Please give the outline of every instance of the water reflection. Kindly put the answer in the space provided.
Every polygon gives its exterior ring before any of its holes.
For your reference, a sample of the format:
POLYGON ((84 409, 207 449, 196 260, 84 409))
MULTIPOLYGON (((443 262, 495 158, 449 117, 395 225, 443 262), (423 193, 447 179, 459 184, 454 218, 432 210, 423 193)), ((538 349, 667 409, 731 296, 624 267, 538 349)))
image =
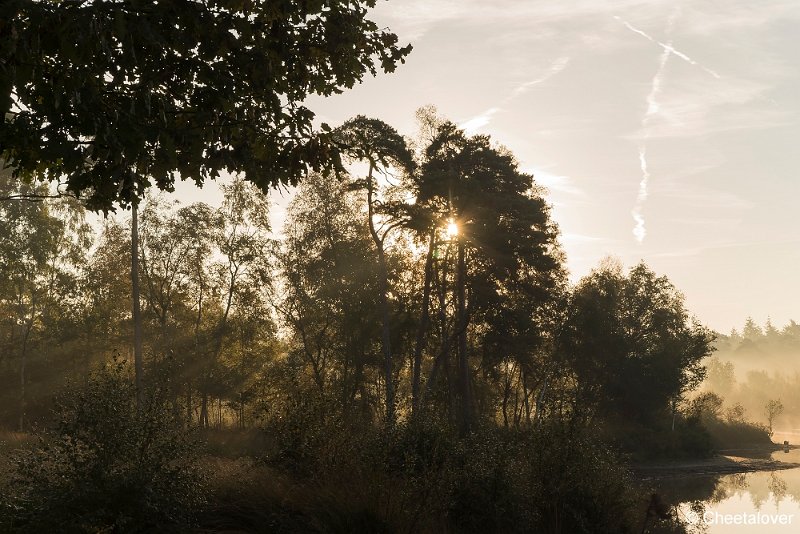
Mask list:
MULTIPOLYGON (((657 481, 655 487, 665 500, 673 504, 679 525, 653 525, 646 530, 653 533, 670 532, 700 532, 712 534, 749 533, 790 533, 800 532, 800 468, 779 471, 721 475, 707 475, 678 477, 657 481)), ((800 450, 792 449, 787 452, 781 451, 748 455, 752 457, 769 458, 785 462, 800 463, 800 450)))

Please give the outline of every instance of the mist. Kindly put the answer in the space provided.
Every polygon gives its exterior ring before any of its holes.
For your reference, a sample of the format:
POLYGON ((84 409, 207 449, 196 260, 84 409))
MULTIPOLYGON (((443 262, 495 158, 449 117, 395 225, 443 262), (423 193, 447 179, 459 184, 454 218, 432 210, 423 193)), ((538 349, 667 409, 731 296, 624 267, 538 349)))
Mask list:
POLYGON ((800 442, 800 325, 792 321, 779 328, 769 320, 762 326, 748 318, 740 329, 734 329, 727 335, 718 334, 714 346, 716 350, 705 362, 707 374, 700 391, 714 392, 724 399, 723 411, 727 412, 739 405, 744 409, 744 417, 759 424, 770 426, 768 404, 772 401, 779 402, 782 408, 773 418, 773 440, 780 442, 787 440, 791 443, 800 442))

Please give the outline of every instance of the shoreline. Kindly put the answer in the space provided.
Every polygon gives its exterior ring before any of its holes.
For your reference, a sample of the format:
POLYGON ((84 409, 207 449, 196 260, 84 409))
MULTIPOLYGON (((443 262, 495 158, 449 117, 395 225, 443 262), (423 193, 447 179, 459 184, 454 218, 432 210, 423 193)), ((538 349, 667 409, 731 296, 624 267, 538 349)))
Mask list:
MULTIPOLYGON (((768 471, 773 471, 800 468, 800 463, 777 460, 771 457, 771 453, 784 450, 783 445, 774 447, 742 448, 721 450, 714 456, 704 459, 695 459, 633 464, 629 467, 636 478, 642 480, 646 480, 690 476, 708 476, 768 471)), ((790 450, 798 447, 790 446, 790 450)))

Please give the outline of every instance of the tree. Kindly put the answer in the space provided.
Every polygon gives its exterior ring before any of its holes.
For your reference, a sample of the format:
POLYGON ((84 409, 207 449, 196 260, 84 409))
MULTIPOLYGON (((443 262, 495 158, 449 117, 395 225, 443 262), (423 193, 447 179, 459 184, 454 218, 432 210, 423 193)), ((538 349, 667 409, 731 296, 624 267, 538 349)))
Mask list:
POLYGON ((395 418, 395 402, 393 370, 394 366, 391 345, 391 313, 388 299, 389 281, 385 247, 387 237, 395 230, 402 226, 408 209, 405 203, 392 203, 385 198, 381 199, 377 173, 381 173, 388 179, 389 167, 394 166, 401 172, 411 173, 414 165, 413 157, 404 140, 392 127, 379 120, 359 116, 344 123, 336 132, 342 151, 350 160, 368 163, 367 176, 350 181, 350 188, 366 190, 367 216, 367 226, 377 252, 379 272, 381 317, 382 325, 382 347, 384 358, 384 376, 386 392, 386 419, 389 426, 393 425, 395 418))
MULTIPOLYGON (((66 200, 59 202, 0 202, 0 312, 6 326, 7 342, 11 353, 18 357, 18 425, 21 430, 25 429, 31 361, 36 354, 37 343, 44 343, 44 334, 55 337, 58 333, 58 320, 61 315, 70 315, 66 308, 74 303, 78 287, 78 268, 82 263, 89 244, 81 206, 66 200)), ((4 173, 0 178, 0 195, 44 195, 47 191, 42 187, 33 187, 4 173)), ((44 346, 38 352, 47 352, 44 346)))
POLYGON ((705 422, 718 419, 722 411, 723 401, 722 397, 713 392, 704 392, 691 401, 691 407, 692 411, 701 421, 705 422))
POLYGON ((725 413, 725 417, 726 421, 730 424, 740 424, 745 422, 746 412, 745 408, 738 402, 731 407, 727 409, 725 413))
POLYGON ((360 81, 365 73, 392 72, 410 51, 410 46, 397 47, 397 37, 367 19, 367 9, 375 6, 375 0, 319 2, 246 2, 183 0, 163 2, 91 0, 75 2, 21 0, 3 3, 0 19, 0 110, 6 115, 0 134, 1 154, 17 175, 38 175, 47 180, 64 183, 67 192, 86 196, 90 209, 112 210, 115 203, 135 204, 153 182, 160 189, 171 190, 177 176, 200 184, 224 171, 241 172, 261 188, 298 182, 308 168, 321 169, 337 162, 327 135, 312 132, 313 112, 302 103, 308 95, 338 93, 360 81))
POLYGON ((220 386, 223 364, 220 360, 230 329, 230 319, 237 311, 245 311, 245 304, 255 307, 255 301, 246 286, 269 283, 268 270, 264 265, 270 248, 269 202, 267 197, 252 184, 241 180, 234 180, 231 184, 223 187, 224 201, 218 212, 217 220, 218 227, 215 233, 215 243, 220 259, 211 266, 212 276, 218 296, 219 313, 210 337, 212 341, 202 381, 201 398, 201 424, 208 426, 208 396, 211 389, 220 386))
POLYGON ((734 366, 729 360, 724 362, 717 357, 712 357, 708 362, 706 366, 707 370, 707 380, 714 392, 719 393, 723 397, 727 397, 733 390, 736 385, 734 366))
POLYGON ((767 321, 764 328, 764 334, 767 340, 773 342, 777 341, 779 336, 779 332, 772 322, 770 317, 768 315, 767 321))
MULTIPOLYGON (((556 242, 557 228, 549 217, 549 209, 531 175, 520 171, 512 154, 501 147, 493 146, 488 136, 469 137, 451 122, 442 122, 425 150, 415 186, 416 205, 429 208, 425 218, 436 226, 446 222, 450 242, 455 247, 454 292, 454 333, 457 370, 458 419, 463 429, 468 429, 472 424, 475 401, 471 387, 470 345, 468 341, 471 324, 486 325, 483 332, 490 332, 496 314, 525 302, 531 303, 530 313, 551 299, 563 278, 561 255, 556 242)), ((535 319, 513 334, 528 335, 535 329, 535 319)), ((449 356, 449 343, 445 342, 443 357, 449 356)))
POLYGON ((299 193, 290 204, 284 230, 285 237, 278 252, 277 262, 281 273, 281 297, 274 301, 279 313, 291 333, 286 365, 292 375, 292 385, 288 388, 296 403, 323 402, 327 412, 334 416, 333 406, 341 407, 342 412, 354 416, 351 409, 357 407, 363 416, 371 420, 373 407, 379 404, 372 391, 379 389, 373 382, 372 370, 383 368, 376 341, 380 339, 380 329, 378 268, 370 236, 363 221, 363 199, 354 192, 346 190, 335 178, 312 173, 302 185, 299 193))
POLYGON ((752 317, 748 317, 742 330, 742 337, 746 340, 751 341, 751 342, 760 340, 764 335, 762 330, 755 322, 752 317))
POLYGON ((397 37, 366 18, 367 8, 374 7, 376 0, 283 3, 182 0, 154 3, 141 0, 60 2, 21 0, 3 3, 0 17, 0 108, 5 114, 0 136, 1 156, 19 177, 64 183, 67 193, 86 196, 89 209, 113 210, 116 203, 132 205, 131 260, 133 339, 137 384, 142 385, 142 361, 138 255, 138 201, 153 182, 159 189, 172 191, 176 177, 193 179, 198 185, 224 171, 241 174, 264 190, 280 184, 296 184, 310 167, 316 170, 340 167, 327 133, 315 134, 312 129, 313 113, 302 103, 310 94, 329 95, 353 86, 367 72, 392 71, 410 51, 410 46, 397 47, 397 37))
POLYGON ((767 416, 768 424, 768 431, 770 436, 774 435, 773 434, 773 424, 776 418, 783 413, 784 407, 781 401, 772 399, 774 400, 769 400, 765 407, 765 411, 767 416))
POLYGON ((80 273, 81 294, 83 301, 81 315, 86 342, 83 348, 83 377, 89 377, 91 363, 95 360, 103 359, 108 355, 128 351, 130 335, 131 294, 129 273, 120 268, 120 264, 124 265, 128 260, 130 252, 130 236, 123 223, 113 218, 104 221, 103 226, 95 237, 95 246, 85 266, 80 273))
POLYGON ((730 333, 728 337, 730 345, 734 348, 738 346, 743 340, 742 335, 738 332, 736 328, 732 328, 730 333))
POLYGON ((573 294, 565 326, 559 340, 561 356, 569 362, 577 377, 576 409, 588 414, 595 413, 602 419, 613 419, 625 424, 653 425, 658 417, 671 412, 674 421, 678 403, 685 394, 699 385, 705 373, 701 360, 711 353, 713 337, 710 331, 689 317, 682 296, 666 277, 658 276, 644 264, 638 264, 626 276, 619 265, 597 269, 580 281, 573 294))
MULTIPOLYGON (((152 325, 148 334, 154 367, 162 374, 170 374, 175 385, 192 382, 186 374, 176 375, 194 358, 196 367, 202 359, 200 355, 205 347, 197 343, 197 323, 202 314, 202 302, 196 318, 193 308, 192 282, 198 269, 203 271, 203 278, 208 267, 219 216, 207 205, 200 203, 182 207, 169 205, 161 198, 148 198, 141 212, 141 238, 136 249, 141 264, 137 274, 141 273, 144 307, 143 320, 152 325)), ((187 419, 191 421, 191 409, 187 413, 187 419)), ((192 397, 187 391, 187 399, 192 397)))

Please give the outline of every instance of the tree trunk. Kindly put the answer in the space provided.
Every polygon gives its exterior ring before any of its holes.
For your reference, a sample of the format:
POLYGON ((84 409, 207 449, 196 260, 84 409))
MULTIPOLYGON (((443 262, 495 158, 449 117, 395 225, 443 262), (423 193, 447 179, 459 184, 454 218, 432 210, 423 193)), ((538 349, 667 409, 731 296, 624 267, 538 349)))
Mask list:
POLYGON ((206 429, 209 427, 208 414, 208 397, 207 393, 203 392, 201 398, 201 405, 200 410, 199 423, 200 427, 206 429))
POLYGON ((537 397, 535 407, 536 410, 535 417, 537 424, 541 424, 543 417, 544 401, 546 393, 548 386, 548 378, 545 374, 539 394, 537 397))
POLYGON ((387 296, 388 288, 388 276, 384 253, 381 246, 379 250, 380 301, 382 320, 382 342, 384 361, 384 372, 386 384, 386 409, 387 425, 394 425, 395 415, 395 405, 393 375, 393 362, 390 343, 391 343, 390 332, 390 317, 388 300, 387 296))
POLYGON ((520 384, 522 388, 523 392, 523 399, 525 410, 526 420, 526 424, 530 426, 531 420, 531 408, 529 400, 530 394, 527 387, 527 382, 525 374, 523 368, 520 368, 520 384))
POLYGON ((187 427, 191 427, 193 420, 192 394, 191 383, 187 381, 186 398, 186 409, 187 423, 187 427))
POLYGON ((388 301, 388 272, 383 243, 383 239, 379 236, 374 224, 373 191, 374 184, 372 176, 374 165, 370 165, 367 190, 368 198, 368 220, 369 230, 378 253, 380 302, 382 321, 382 347, 384 359, 384 378, 386 385, 386 416, 388 425, 393 426, 395 417, 395 405, 393 375, 393 365, 391 349, 390 313, 388 301))
POLYGON ((677 403, 676 399, 672 399, 671 405, 672 411, 671 431, 674 432, 675 428, 675 424, 677 409, 677 403))
POLYGON ((456 272, 458 342, 457 346, 458 360, 457 382, 460 405, 461 430, 468 433, 472 425, 472 404, 470 392, 470 378, 467 348, 466 284, 466 266, 465 249, 463 241, 459 239, 457 255, 457 274, 456 272))
POLYGON ((133 204, 132 209, 131 232, 131 275, 132 297, 133 338, 134 356, 136 397, 137 410, 141 410, 143 403, 143 367, 142 334, 142 325, 140 303, 139 268, 138 243, 139 239, 138 224, 138 209, 136 204, 133 204))
POLYGON ((432 230, 429 237, 429 245, 426 259, 424 275, 423 297, 420 321, 416 335, 412 374, 412 414, 416 414, 419 409, 421 373, 421 366, 422 354, 424 349, 429 319, 430 298, 431 290, 433 268, 434 250, 436 245, 435 240, 435 230, 432 230))
POLYGON ((437 269, 435 275, 439 286, 437 291, 438 309, 439 334, 442 341, 442 347, 440 353, 436 357, 425 385, 425 388, 420 397, 419 404, 420 408, 424 407, 425 399, 429 397, 433 388, 436 384, 440 370, 442 366, 449 367, 450 354, 451 350, 451 336, 447 326, 447 320, 445 311, 446 307, 446 299, 449 289, 447 282, 448 278, 447 268, 449 259, 449 252, 441 264, 441 278, 437 269))
POLYGON ((26 376, 27 354, 27 348, 31 330, 32 330, 33 314, 35 313, 32 309, 31 314, 31 319, 26 326, 26 329, 22 341, 20 368, 20 386, 19 409, 19 431, 24 432, 26 405, 26 376))

